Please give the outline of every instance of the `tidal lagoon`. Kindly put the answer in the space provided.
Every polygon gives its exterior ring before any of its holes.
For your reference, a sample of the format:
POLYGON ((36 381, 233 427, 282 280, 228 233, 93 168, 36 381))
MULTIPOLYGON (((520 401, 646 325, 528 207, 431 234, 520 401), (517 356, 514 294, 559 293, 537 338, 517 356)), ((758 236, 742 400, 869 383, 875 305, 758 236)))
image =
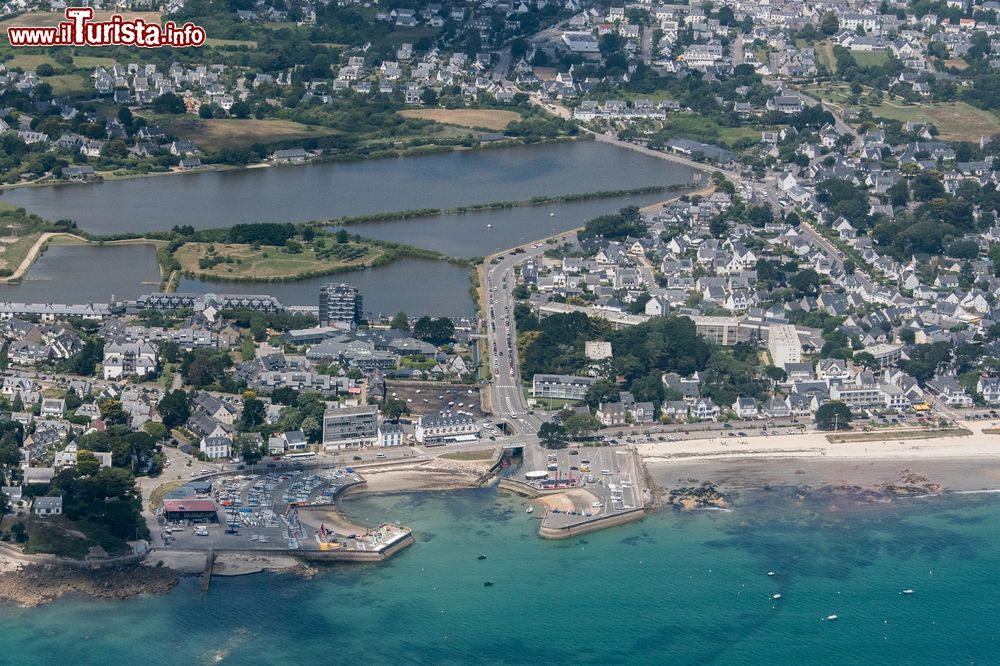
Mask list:
POLYGON ((261 221, 298 222, 389 211, 453 206, 650 186, 692 183, 692 168, 605 144, 581 141, 344 163, 322 163, 300 166, 236 170, 133 179, 88 184, 14 189, 3 193, 3 200, 51 220, 70 218, 86 231, 98 234, 166 230, 181 223, 200 228, 216 228, 261 221))

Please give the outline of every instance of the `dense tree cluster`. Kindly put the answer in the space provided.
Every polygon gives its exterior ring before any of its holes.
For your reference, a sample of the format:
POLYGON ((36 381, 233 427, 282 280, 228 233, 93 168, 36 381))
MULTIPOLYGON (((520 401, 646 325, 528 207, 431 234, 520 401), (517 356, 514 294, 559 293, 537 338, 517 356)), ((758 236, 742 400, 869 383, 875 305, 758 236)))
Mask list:
POLYGON ((296 235, 295 226, 289 223, 253 223, 251 224, 238 224, 231 227, 228 233, 230 242, 247 244, 258 243, 264 245, 283 246, 290 239, 296 235))

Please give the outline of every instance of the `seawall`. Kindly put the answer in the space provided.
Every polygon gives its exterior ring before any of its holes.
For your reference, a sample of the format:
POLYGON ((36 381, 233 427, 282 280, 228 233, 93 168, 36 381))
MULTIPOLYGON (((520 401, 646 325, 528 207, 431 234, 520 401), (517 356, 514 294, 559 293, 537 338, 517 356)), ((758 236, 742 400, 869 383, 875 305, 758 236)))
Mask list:
POLYGON ((544 526, 544 518, 538 534, 543 538, 550 539, 564 539, 607 528, 621 525, 639 520, 646 516, 646 512, 642 509, 636 509, 631 511, 595 518, 590 518, 574 524, 557 528, 544 526))

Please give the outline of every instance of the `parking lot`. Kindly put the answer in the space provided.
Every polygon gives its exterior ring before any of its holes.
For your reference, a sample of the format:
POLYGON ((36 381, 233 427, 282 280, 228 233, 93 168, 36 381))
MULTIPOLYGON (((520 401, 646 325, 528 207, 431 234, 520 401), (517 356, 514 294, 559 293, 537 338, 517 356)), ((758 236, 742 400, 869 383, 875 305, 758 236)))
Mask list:
MULTIPOLYGON (((231 478, 216 478, 209 498, 215 503, 216 522, 196 524, 189 521, 167 521, 161 516, 161 535, 166 546, 181 549, 245 549, 280 550, 319 549, 319 543, 315 537, 315 528, 299 523, 297 507, 330 505, 339 490, 360 480, 356 474, 341 469, 297 470, 259 475, 243 475, 231 478)), ((356 545, 350 535, 331 535, 328 540, 336 540, 341 547, 350 548, 356 545)))
POLYGON ((529 477, 533 471, 537 476, 545 471, 547 480, 567 480, 566 487, 586 491, 585 493, 569 492, 567 498, 573 506, 549 511, 546 516, 547 523, 555 527, 565 524, 579 522, 581 518, 597 518, 638 508, 643 505, 641 484, 632 451, 624 447, 602 446, 564 449, 552 451, 534 447, 526 447, 524 465, 516 478, 523 482, 531 482, 529 477))
POLYGON ((389 380, 388 397, 406 402, 408 407, 413 415, 433 415, 445 410, 470 413, 476 418, 481 418, 486 415, 481 408, 479 386, 469 386, 429 383, 417 385, 410 384, 406 385, 389 380))

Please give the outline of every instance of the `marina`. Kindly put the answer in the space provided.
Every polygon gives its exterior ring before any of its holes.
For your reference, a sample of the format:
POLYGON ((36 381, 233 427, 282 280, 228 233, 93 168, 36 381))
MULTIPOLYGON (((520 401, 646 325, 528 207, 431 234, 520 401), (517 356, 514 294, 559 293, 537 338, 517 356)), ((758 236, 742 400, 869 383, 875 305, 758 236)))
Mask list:
POLYGON ((335 500, 343 491, 366 483, 353 469, 275 469, 271 463, 263 473, 227 475, 203 478, 167 495, 155 516, 159 529, 157 547, 171 551, 248 552, 263 555, 277 553, 315 561, 330 560, 360 561, 384 559, 413 542, 409 530, 397 525, 385 523, 370 527, 348 523, 335 514, 335 500))

